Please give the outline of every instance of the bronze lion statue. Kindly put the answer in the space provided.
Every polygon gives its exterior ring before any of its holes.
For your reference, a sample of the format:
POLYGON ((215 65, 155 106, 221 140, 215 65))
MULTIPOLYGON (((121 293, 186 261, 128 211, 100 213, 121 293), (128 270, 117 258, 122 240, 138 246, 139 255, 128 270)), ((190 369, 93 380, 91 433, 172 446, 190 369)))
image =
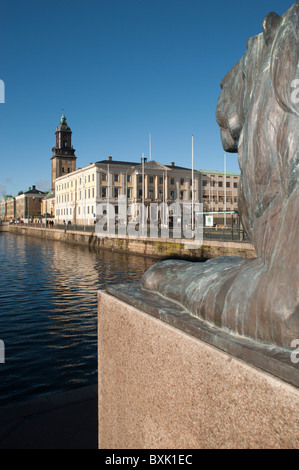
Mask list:
POLYGON ((292 341, 299 337, 299 189, 298 181, 299 167, 299 108, 295 85, 299 91, 299 0, 281 17, 272 12, 263 20, 262 33, 248 40, 246 53, 221 81, 221 93, 217 105, 216 118, 220 128, 222 144, 226 152, 238 152, 239 164, 241 172, 239 199, 239 210, 244 228, 257 253, 257 258, 247 260, 236 257, 221 257, 200 263, 177 260, 170 260, 158 263, 147 271, 142 280, 142 289, 154 292, 179 303, 196 316, 234 333, 268 344, 290 349, 292 341))

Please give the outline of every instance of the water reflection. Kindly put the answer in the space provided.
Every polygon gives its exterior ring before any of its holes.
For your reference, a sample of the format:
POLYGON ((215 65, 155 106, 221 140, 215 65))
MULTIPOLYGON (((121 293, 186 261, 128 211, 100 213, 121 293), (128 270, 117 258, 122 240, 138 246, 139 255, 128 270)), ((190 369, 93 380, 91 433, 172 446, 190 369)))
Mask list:
POLYGON ((6 364, 0 364, 0 406, 38 396, 96 382, 97 378, 97 291, 104 288, 108 284, 137 281, 156 260, 139 256, 103 251, 96 253, 86 248, 67 244, 24 237, 13 234, 1 233, 0 238, 0 338, 5 342, 6 356, 6 364))

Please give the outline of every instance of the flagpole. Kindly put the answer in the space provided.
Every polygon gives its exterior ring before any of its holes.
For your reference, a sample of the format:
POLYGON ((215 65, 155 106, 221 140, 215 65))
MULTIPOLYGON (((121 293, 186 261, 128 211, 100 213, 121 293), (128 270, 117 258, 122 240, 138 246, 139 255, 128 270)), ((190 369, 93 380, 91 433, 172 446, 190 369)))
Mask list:
POLYGON ((226 152, 224 155, 224 212, 225 210, 224 217, 224 224, 226 227, 226 152))
POLYGON ((192 211, 191 209, 192 222, 191 226, 192 228, 192 232, 194 229, 194 137, 192 134, 192 211))
POLYGON ((110 177, 109 164, 106 166, 108 166, 107 179, 108 179, 107 184, 108 182, 108 190, 107 207, 107 211, 106 211, 108 219, 107 222, 107 231, 109 235, 110 233, 110 199, 110 177))

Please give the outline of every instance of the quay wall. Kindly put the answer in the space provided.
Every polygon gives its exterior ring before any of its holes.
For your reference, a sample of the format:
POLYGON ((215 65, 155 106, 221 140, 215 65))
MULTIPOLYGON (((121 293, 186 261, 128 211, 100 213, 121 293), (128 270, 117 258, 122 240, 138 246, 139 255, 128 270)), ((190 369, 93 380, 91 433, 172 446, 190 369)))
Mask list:
POLYGON ((0 232, 8 232, 10 229, 10 227, 8 223, 3 223, 1 224, 0 225, 0 232))
POLYGON ((229 242, 204 240, 201 246, 195 246, 186 240, 166 238, 144 238, 138 237, 134 238, 126 236, 118 236, 99 238, 95 233, 56 229, 55 228, 47 229, 43 228, 9 225, 9 231, 17 234, 59 241, 72 244, 86 246, 96 250, 107 249, 113 251, 129 253, 159 258, 179 257, 178 258, 205 260, 215 258, 219 256, 239 256, 247 259, 257 257, 254 248, 250 243, 238 242, 229 242))

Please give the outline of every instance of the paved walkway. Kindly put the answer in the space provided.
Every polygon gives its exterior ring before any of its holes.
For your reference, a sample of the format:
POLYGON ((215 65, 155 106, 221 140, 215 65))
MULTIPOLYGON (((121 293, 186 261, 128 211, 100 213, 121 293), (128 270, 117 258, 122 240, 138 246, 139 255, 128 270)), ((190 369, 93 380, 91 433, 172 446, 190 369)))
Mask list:
POLYGON ((49 395, 35 400, 0 408, 0 449, 97 449, 98 406, 97 399, 97 385, 87 386, 73 391, 49 395))

